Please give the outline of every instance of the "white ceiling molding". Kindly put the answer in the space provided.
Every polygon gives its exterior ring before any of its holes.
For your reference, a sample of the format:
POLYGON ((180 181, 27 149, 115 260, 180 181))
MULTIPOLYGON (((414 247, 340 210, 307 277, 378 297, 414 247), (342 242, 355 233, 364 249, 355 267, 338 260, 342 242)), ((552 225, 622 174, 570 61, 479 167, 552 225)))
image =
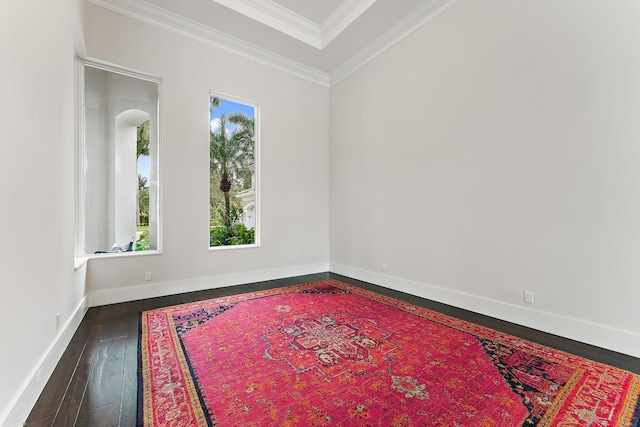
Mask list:
POLYGON ((309 20, 274 2, 267 0, 212 0, 215 2, 264 24, 274 29, 319 49, 323 48, 321 31, 319 25, 309 20))
MULTIPOLYGON (((87 2, 139 21, 213 46, 217 48, 279 69, 309 81, 328 87, 337 83, 428 22, 459 0, 427 0, 390 28, 382 33, 329 73, 324 72, 275 52, 248 42, 142 0, 86 0, 87 2)), ((346 28, 359 16, 377 0, 345 0, 321 25, 325 30, 328 43, 346 28)), ((252 0, 234 0, 234 3, 248 4, 252 0)), ((310 22, 295 13, 288 11, 293 15, 310 22)), ((227 0, 212 0, 220 3, 227 0)))
POLYGON ((334 10, 320 26, 321 42, 322 49, 326 46, 348 27, 376 2, 376 0, 346 0, 341 3, 339 7, 334 10))
POLYGON ((333 70, 329 75, 330 81, 330 85, 334 85, 394 45, 443 12, 449 7, 459 0, 427 0, 423 4, 399 21, 392 27, 377 37, 354 55, 333 70))
POLYGON ((275 67, 326 87, 330 86, 328 74, 247 42, 181 16, 146 2, 137 0, 86 0, 90 3, 159 28, 213 45, 217 48, 275 67))
POLYGON ((344 0, 323 23, 319 25, 270 0, 213 0, 213 1, 270 27, 298 40, 318 49, 322 49, 353 23, 363 13, 377 1, 375 0, 344 0))

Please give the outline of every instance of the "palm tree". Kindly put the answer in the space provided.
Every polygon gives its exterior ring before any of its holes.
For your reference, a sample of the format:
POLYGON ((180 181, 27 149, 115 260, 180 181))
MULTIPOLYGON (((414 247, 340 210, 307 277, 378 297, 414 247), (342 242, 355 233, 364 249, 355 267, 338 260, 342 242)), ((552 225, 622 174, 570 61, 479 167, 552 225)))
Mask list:
POLYGON ((139 174, 138 175, 137 216, 137 226, 143 225, 143 217, 146 218, 145 224, 149 223, 148 222, 149 210, 149 189, 147 185, 147 178, 139 174))
POLYGON ((217 97, 211 97, 210 100, 210 112, 213 114, 215 110, 215 109, 219 107, 221 102, 221 99, 217 97))
POLYGON ((149 155, 149 126, 150 122, 148 120, 141 124, 137 128, 137 158, 144 155, 147 156, 149 155))
POLYGON ((240 139, 244 149, 253 153, 254 147, 255 123, 253 119, 241 113, 234 113, 229 116, 229 121, 237 126, 236 130, 234 132, 234 137, 240 139))
POLYGON ((251 188, 252 184, 252 173, 249 166, 254 163, 255 149, 255 120, 241 113, 235 113, 230 115, 228 121, 236 125, 236 129, 234 132, 233 137, 238 139, 238 143, 247 153, 246 161, 243 168, 238 173, 237 178, 243 182, 242 188, 245 190, 251 188))
MULTIPOLYGON (((137 213, 136 218, 137 225, 141 226, 141 218, 145 212, 148 218, 149 202, 149 191, 147 187, 147 179, 138 173, 137 205, 136 210, 137 213), (140 203, 146 200, 146 211, 143 212, 143 208, 140 203)), ((136 155, 138 160, 140 156, 149 156, 149 119, 137 127, 137 148, 136 155)))
POLYGON ((230 228, 232 224, 231 217, 231 205, 229 193, 232 186, 232 181, 247 164, 253 160, 253 143, 248 134, 254 130, 245 127, 243 123, 238 122, 238 128, 229 136, 226 131, 227 119, 226 114, 221 114, 220 119, 219 127, 215 132, 211 130, 210 139, 210 160, 212 170, 217 170, 220 175, 219 189, 223 192, 225 205, 224 216, 224 226, 230 228))

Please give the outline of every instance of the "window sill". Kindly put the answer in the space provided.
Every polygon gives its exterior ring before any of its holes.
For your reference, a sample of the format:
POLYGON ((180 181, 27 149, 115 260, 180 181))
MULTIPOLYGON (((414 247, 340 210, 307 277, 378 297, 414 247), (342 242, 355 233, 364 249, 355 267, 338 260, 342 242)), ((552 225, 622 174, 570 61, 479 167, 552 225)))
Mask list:
POLYGON ((88 260, 93 259, 116 258, 130 257, 149 256, 153 256, 162 254, 162 251, 158 250, 150 250, 146 251, 138 251, 116 252, 112 253, 92 254, 83 255, 88 260))
POLYGON ((90 258, 88 257, 75 257, 74 262, 74 271, 78 270, 88 262, 90 258))
POLYGON ((237 245, 215 246, 211 246, 209 247, 209 251, 233 250, 245 249, 250 248, 258 248, 261 246, 258 244, 248 244, 244 245, 237 245))

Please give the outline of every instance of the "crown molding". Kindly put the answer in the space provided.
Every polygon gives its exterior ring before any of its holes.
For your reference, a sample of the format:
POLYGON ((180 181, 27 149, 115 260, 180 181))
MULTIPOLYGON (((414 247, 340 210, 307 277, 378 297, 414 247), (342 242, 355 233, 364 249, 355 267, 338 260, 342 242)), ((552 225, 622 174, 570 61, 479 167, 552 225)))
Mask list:
POLYGON ((266 0, 212 0, 215 2, 222 5, 296 39, 318 49, 323 48, 321 27, 313 22, 272 1, 266 0))
POLYGON ((328 87, 329 83, 328 74, 237 38, 141 0, 86 0, 87 2, 122 15, 168 31, 177 34, 209 44, 220 49, 279 69, 309 81, 328 87))
POLYGON ((345 78, 412 33, 443 12, 459 0, 426 0, 424 3, 373 40, 363 48, 329 73, 330 86, 336 84, 345 78))
POLYGON ((323 48, 327 45, 347 28, 377 1, 375 0, 345 0, 324 20, 320 26, 321 42, 323 48))
MULTIPOLYGON (((141 0, 86 0, 87 2, 148 24, 213 46, 217 48, 276 68, 328 88, 337 83, 406 37, 457 2, 459 0, 428 0, 337 67, 331 73, 326 73, 245 41, 191 20, 141 0)), ((342 15, 345 22, 358 13, 358 7, 363 7, 363 3, 371 0, 346 0, 341 6, 356 8, 351 14, 346 9, 342 15)), ((341 25, 339 17, 331 17, 333 25, 341 25)), ((324 24, 329 21, 329 17, 324 24)))
POLYGON ((270 27, 318 49, 322 49, 353 23, 361 15, 378 0, 345 0, 321 24, 317 24, 270 0, 213 0, 213 1, 270 27))

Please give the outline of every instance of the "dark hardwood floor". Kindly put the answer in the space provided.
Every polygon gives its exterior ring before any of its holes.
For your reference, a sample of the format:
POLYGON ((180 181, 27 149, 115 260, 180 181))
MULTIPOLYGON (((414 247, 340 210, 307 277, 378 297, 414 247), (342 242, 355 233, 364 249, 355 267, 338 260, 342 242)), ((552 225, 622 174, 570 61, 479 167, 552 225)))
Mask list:
POLYGON ((169 296, 91 308, 87 313, 26 421, 26 427, 55 426, 126 426, 136 426, 137 391, 137 361, 138 315, 141 311, 166 306, 324 279, 333 278, 408 302, 498 330, 532 341, 640 374, 640 359, 613 352, 463 310, 331 273, 318 274, 169 296))

